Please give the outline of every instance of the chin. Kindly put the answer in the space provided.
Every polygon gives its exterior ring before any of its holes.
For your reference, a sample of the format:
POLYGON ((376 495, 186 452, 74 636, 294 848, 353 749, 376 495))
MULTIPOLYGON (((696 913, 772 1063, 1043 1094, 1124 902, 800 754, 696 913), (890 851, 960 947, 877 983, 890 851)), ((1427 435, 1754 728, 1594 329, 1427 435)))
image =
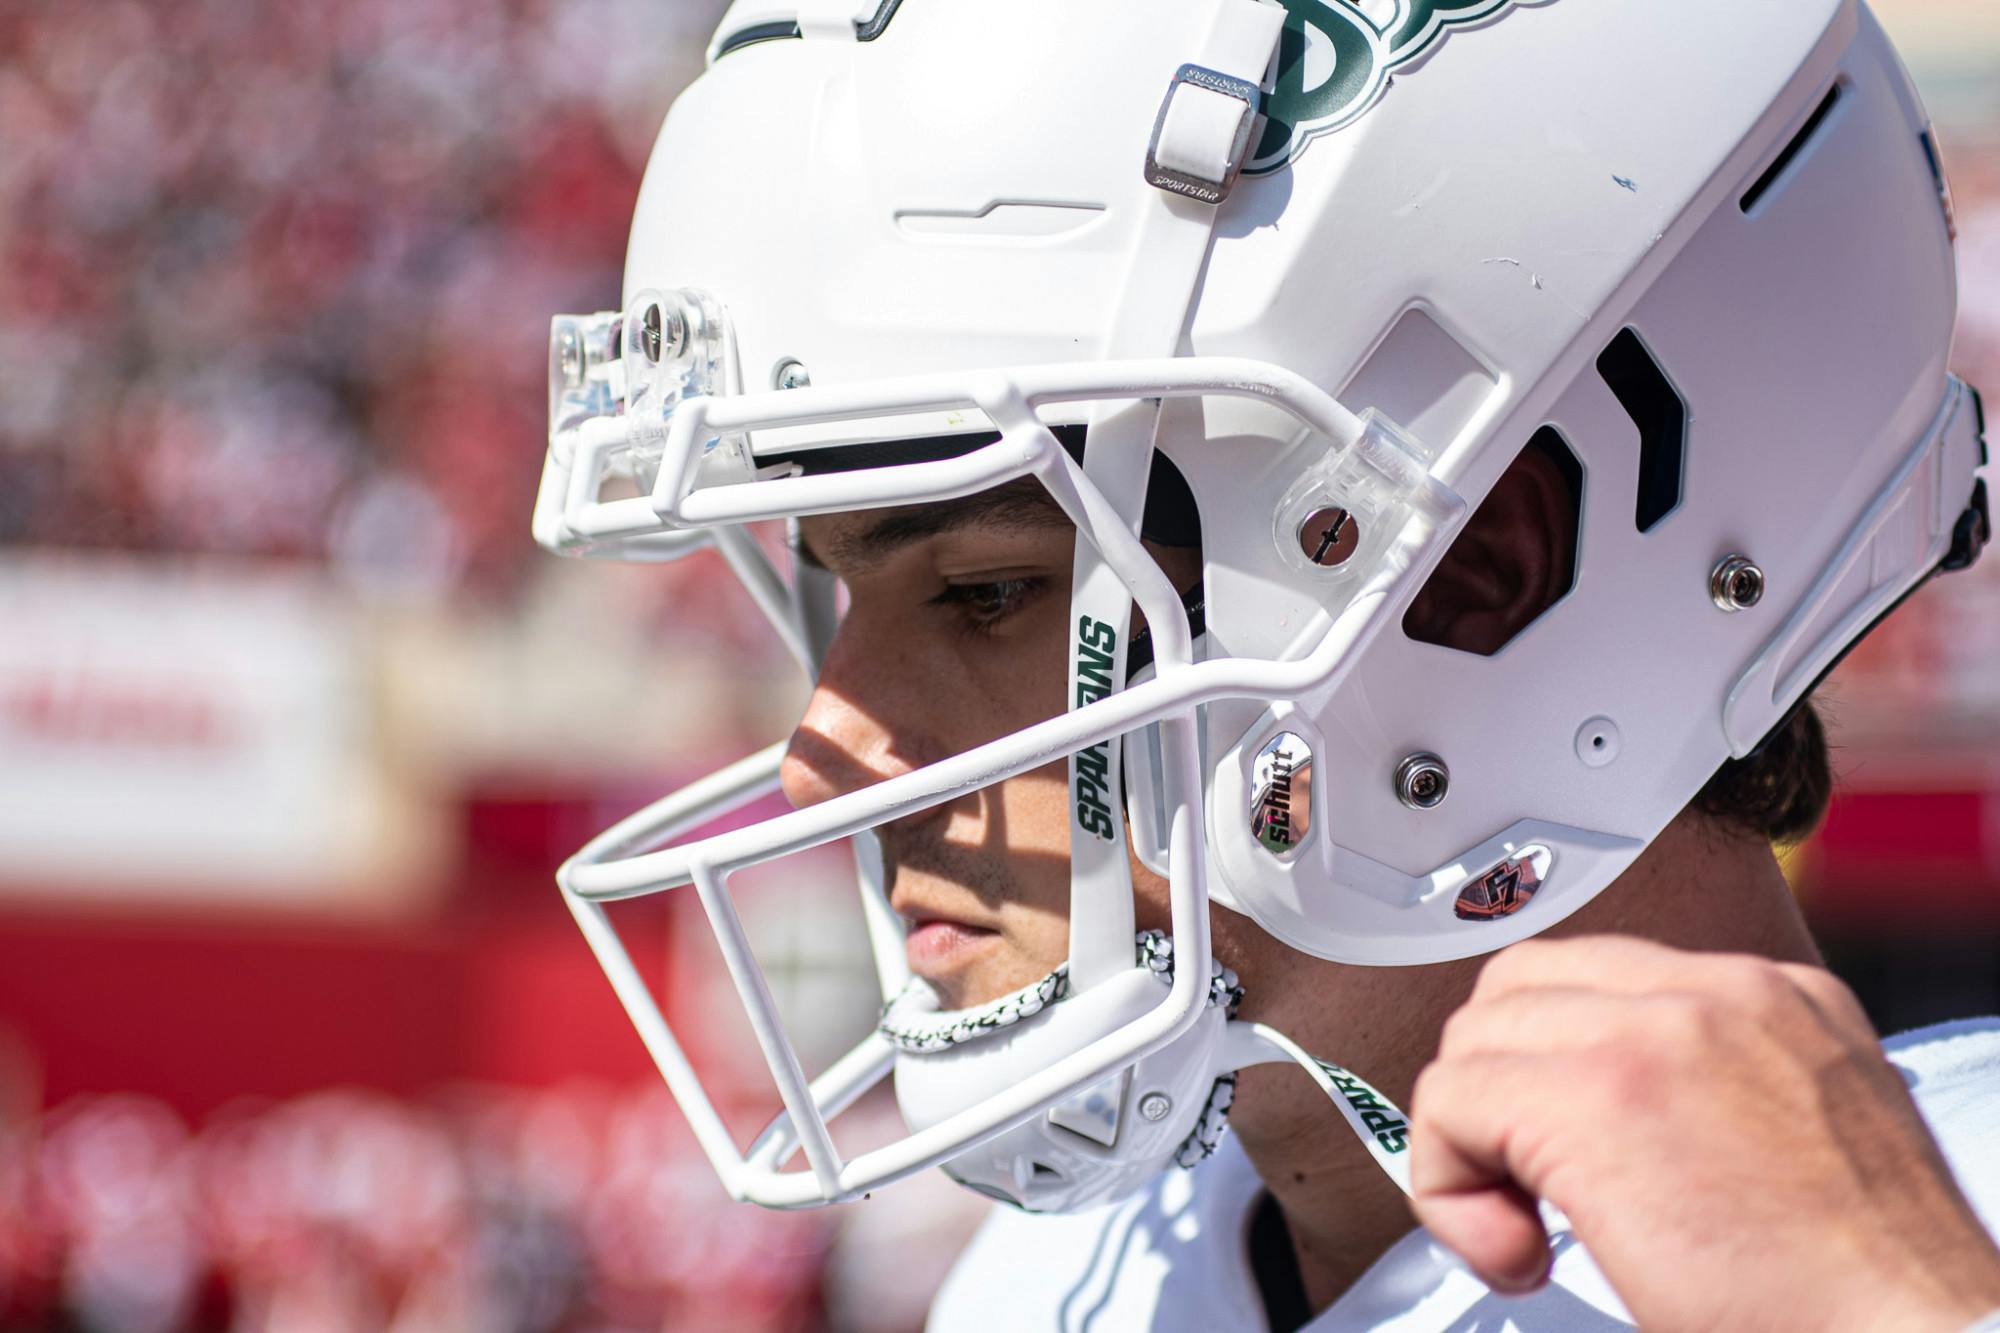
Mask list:
POLYGON ((973 1008, 990 1003, 1042 979, 1058 964, 1044 964, 1020 954, 984 958, 962 968, 939 971, 917 971, 937 994, 940 1006, 947 1011, 973 1008))

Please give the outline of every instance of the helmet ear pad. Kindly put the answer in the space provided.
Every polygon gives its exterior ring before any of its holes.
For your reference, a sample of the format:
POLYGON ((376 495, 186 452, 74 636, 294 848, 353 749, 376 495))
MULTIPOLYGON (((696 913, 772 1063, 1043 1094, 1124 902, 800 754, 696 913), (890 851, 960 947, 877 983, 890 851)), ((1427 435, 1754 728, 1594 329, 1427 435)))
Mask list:
POLYGON ((1573 584, 1579 519, 1580 475, 1572 476, 1576 465, 1559 442, 1545 445, 1540 434, 1511 463, 1476 510, 1407 610, 1402 627, 1411 639, 1491 657, 1561 598, 1573 584))

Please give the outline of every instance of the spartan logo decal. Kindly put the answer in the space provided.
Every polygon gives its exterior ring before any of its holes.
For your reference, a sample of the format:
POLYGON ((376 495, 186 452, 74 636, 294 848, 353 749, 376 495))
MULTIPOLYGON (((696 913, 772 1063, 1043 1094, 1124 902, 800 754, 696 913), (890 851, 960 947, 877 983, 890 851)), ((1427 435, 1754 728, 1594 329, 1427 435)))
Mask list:
POLYGON ((1272 172, 1293 161, 1311 139, 1349 124, 1370 108, 1385 86, 1392 71, 1430 49, 1449 28, 1488 17, 1508 8, 1516 0, 1280 0, 1288 14, 1281 39, 1275 89, 1265 100, 1266 127, 1244 170, 1252 175, 1272 172))

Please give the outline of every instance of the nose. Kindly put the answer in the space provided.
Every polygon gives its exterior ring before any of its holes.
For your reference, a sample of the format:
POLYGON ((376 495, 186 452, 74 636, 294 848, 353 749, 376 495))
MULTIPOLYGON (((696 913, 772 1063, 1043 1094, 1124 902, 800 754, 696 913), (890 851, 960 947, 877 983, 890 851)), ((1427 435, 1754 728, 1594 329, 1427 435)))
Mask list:
POLYGON ((865 653, 851 618, 840 629, 828 651, 808 705, 793 733, 780 772, 781 787, 788 801, 797 809, 816 804, 911 770, 923 761, 918 755, 923 747, 915 738, 918 719, 907 716, 914 700, 898 698, 897 673, 884 667, 896 657, 865 653))
POLYGON ((909 764, 896 761, 888 729, 859 702, 847 697, 823 677, 792 735, 780 771, 781 788, 795 809, 813 805, 908 770, 909 764))

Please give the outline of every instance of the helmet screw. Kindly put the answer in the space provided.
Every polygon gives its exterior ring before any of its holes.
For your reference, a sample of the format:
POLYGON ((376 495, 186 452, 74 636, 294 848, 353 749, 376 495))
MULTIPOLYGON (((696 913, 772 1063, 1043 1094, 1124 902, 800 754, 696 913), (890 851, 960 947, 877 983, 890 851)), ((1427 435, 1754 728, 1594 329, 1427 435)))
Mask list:
POLYGON ((557 337, 557 357, 559 372, 565 385, 573 388, 582 385, 585 372, 585 356, 582 337, 576 326, 571 323, 564 323, 560 327, 557 337))
POLYGON ((1401 803, 1414 810, 1430 810, 1441 804, 1447 795, 1449 784, 1449 773, 1444 761, 1434 754, 1420 752, 1407 757, 1398 767, 1396 775, 1396 792, 1401 803))
POLYGON ((658 303, 648 304, 642 315, 642 343, 644 354, 649 361, 657 362, 662 358, 663 342, 663 311, 658 303))
POLYGON ((1710 595, 1715 605, 1726 613, 1750 609, 1759 603, 1765 590, 1765 576, 1760 567, 1743 555, 1733 554, 1723 559, 1711 572, 1709 583, 1710 595))
POLYGON ((1138 1108, 1142 1117, 1149 1122, 1158 1122, 1165 1119, 1172 1109, 1171 1099, 1163 1093, 1154 1092, 1141 1097, 1138 1108))
POLYGON ((647 305, 641 316, 641 349, 649 362, 657 363, 664 357, 679 357, 685 352, 688 344, 688 325, 684 315, 680 309, 665 309, 658 301, 647 305))
POLYGON ((780 390, 789 390, 809 387, 811 380, 809 372, 803 363, 793 358, 786 358, 778 363, 773 372, 773 386, 780 390))
POLYGON ((1336 567, 1346 562, 1353 554, 1359 543, 1359 529, 1351 514, 1343 508, 1327 506, 1314 509, 1300 523, 1297 535, 1301 551, 1310 562, 1320 567, 1336 567))

